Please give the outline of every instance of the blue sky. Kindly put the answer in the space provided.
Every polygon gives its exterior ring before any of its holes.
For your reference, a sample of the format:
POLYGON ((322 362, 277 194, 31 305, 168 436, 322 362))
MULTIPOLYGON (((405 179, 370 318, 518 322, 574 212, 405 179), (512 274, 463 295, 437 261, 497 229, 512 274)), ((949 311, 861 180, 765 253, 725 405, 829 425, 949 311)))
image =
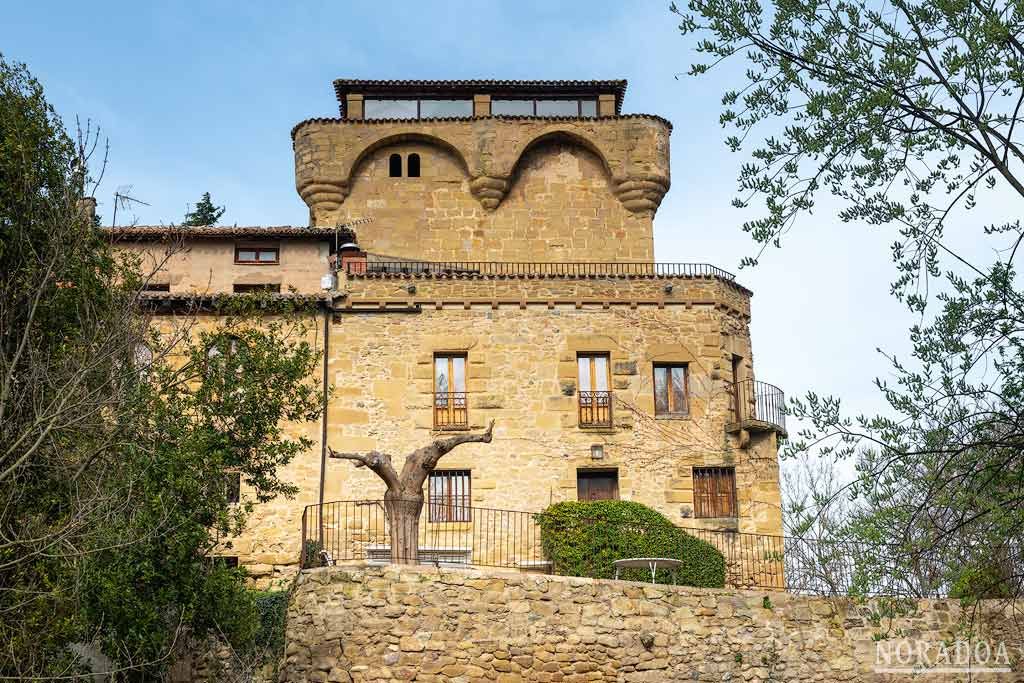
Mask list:
MULTIPOLYGON (((97 121, 110 141, 110 166, 98 196, 101 214, 110 221, 114 189, 131 186, 133 195, 151 204, 135 211, 139 223, 179 222, 188 204, 206 190, 228 209, 223 222, 251 225, 306 224, 307 211, 294 189, 290 127, 308 117, 338 115, 331 84, 333 78, 628 78, 629 85, 623 111, 656 113, 672 120, 672 186, 655 221, 657 260, 709 262, 736 272, 739 259, 755 251, 750 238, 739 229, 744 216, 730 206, 742 157, 726 150, 718 120, 720 94, 742 71, 731 67, 699 80, 681 75, 696 58, 689 41, 680 36, 666 0, 631 2, 223 2, 23 2, 9 3, 0 26, 0 46, 7 58, 26 62, 59 112, 73 124, 75 115, 97 121)), ((753 289, 754 372, 794 396, 811 389, 841 395, 854 410, 872 410, 880 407, 871 380, 888 369, 875 347, 903 354, 905 329, 914 319, 887 295, 893 275, 886 246, 895 238, 890 230, 838 223, 826 200, 815 214, 802 219, 782 250, 770 252, 759 267, 739 272, 740 280, 753 289)))

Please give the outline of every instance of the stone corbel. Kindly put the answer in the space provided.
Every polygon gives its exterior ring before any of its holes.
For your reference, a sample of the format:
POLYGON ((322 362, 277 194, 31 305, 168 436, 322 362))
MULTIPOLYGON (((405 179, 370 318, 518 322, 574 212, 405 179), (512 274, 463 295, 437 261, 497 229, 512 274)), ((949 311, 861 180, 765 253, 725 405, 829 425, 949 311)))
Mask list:
POLYGON ((669 188, 670 183, 667 177, 659 175, 634 173, 624 176, 613 176, 615 194, 627 210, 636 213, 655 212, 669 188))
POLYGON ((304 183, 297 188, 298 192, 313 214, 317 215, 338 210, 349 193, 349 185, 347 180, 328 180, 316 178, 304 183))
POLYGON ((501 202, 507 194, 510 187, 509 177, 501 177, 482 175, 473 178, 470 182, 470 191, 487 211, 494 210, 501 202))

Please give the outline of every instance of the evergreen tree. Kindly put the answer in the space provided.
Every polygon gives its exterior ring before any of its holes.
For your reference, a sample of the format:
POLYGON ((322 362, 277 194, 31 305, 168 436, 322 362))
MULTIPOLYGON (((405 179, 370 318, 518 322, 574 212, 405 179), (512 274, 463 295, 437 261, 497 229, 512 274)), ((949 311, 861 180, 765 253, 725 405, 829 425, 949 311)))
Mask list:
POLYGON ((190 226, 206 226, 215 225, 226 211, 226 207, 222 206, 218 207, 213 203, 209 192, 205 192, 195 206, 194 210, 186 212, 184 224, 190 226))

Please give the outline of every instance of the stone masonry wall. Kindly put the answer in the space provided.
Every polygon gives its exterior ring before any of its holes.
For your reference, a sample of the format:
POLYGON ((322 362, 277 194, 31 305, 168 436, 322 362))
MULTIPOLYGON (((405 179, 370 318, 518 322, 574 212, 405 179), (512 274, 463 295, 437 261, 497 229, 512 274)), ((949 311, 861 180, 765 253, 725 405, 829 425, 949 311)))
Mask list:
POLYGON ((326 240, 258 240, 250 239, 226 240, 193 240, 180 245, 157 242, 123 242, 118 245, 119 249, 138 258, 142 273, 153 273, 152 284, 168 284, 170 292, 177 294, 211 294, 232 292, 234 284, 278 284, 281 292, 295 291, 306 294, 321 292, 321 277, 331 271, 328 261, 329 246, 326 240), (279 251, 279 264, 235 264, 235 246, 253 246, 277 247, 279 251))
POLYGON ((375 220, 358 231, 362 248, 394 257, 428 260, 567 261, 649 261, 653 259, 653 215, 669 186, 668 123, 652 117, 608 117, 588 120, 523 120, 488 118, 469 121, 395 122, 369 121, 309 121, 298 126, 294 138, 297 189, 310 208, 310 223, 321 226, 369 216, 375 220), (415 153, 421 157, 421 177, 406 177, 408 155, 415 153), (402 155, 403 177, 389 177, 389 159, 392 154, 402 155))
MULTIPOLYGON (((699 529, 726 529, 765 534, 782 533, 775 435, 758 435, 745 444, 724 429, 731 419, 730 366, 732 353, 744 357, 743 377, 753 377, 747 319, 749 300, 744 291, 720 281, 675 279, 672 293, 664 293, 665 279, 510 279, 354 278, 342 284, 347 295, 331 332, 329 375, 335 390, 328 412, 328 443, 338 451, 382 451, 392 455, 397 468, 405 455, 439 435, 433 424, 434 354, 459 352, 467 357, 467 396, 469 427, 478 430, 495 420, 494 442, 461 446, 441 459, 439 470, 470 470, 473 507, 538 512, 553 502, 577 499, 577 470, 616 469, 621 499, 639 501, 660 511, 676 524, 699 529), (606 352, 611 360, 612 428, 581 428, 578 423, 577 353, 606 352), (736 466, 739 517, 700 519, 694 517, 692 466, 736 466), (689 413, 684 416, 654 416, 653 363, 684 362, 689 368, 689 413), (382 302, 420 312, 380 313, 382 302), (591 446, 601 445, 605 457, 593 460, 591 446)), ((344 461, 330 460, 326 478, 326 501, 382 497, 384 486, 374 474, 344 461)))
MULTIPOLYGON (((947 672, 921 675, 875 673, 879 648, 899 653, 906 643, 920 651, 920 642, 931 644, 931 662, 939 646, 970 637, 959 602, 950 599, 908 603, 909 612, 893 619, 875 618, 883 604, 749 591, 702 589, 602 580, 391 567, 385 568, 332 567, 305 572, 299 577, 289 611, 281 682, 374 683, 393 680, 465 683, 532 681, 574 683, 608 681, 659 683, 667 681, 814 681, 827 682, 966 681, 968 677, 947 672)), ((1006 658, 989 659, 989 664, 1009 662, 1010 674, 972 674, 971 681, 1024 681, 1020 661, 1021 633, 1012 618, 1013 606, 992 602, 977 607, 972 639, 1006 647, 1006 658)), ((887 667, 904 661, 890 654, 887 667)))

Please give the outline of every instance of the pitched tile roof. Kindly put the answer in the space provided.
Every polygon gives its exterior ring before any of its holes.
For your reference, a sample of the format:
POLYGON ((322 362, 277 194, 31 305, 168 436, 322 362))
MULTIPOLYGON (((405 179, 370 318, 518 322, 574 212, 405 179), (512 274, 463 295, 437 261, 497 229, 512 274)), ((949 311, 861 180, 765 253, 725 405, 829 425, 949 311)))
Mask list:
POLYGON ((501 95, 586 94, 613 93, 616 98, 616 113, 620 113, 627 85, 626 79, 606 80, 506 80, 484 79, 452 80, 406 80, 336 79, 333 84, 339 103, 340 116, 345 117, 345 95, 350 93, 380 95, 384 94, 451 95, 458 94, 463 95, 482 94, 501 95))
MULTIPOLYGON (((164 311, 216 311, 229 301, 235 299, 243 300, 254 295, 242 293, 163 292, 162 292, 139 292, 139 304, 151 310, 164 311)), ((265 301, 270 304, 322 307, 329 306, 333 300, 333 293, 326 291, 312 293, 287 292, 283 293, 262 293, 258 295, 260 301, 265 301)))
POLYGON ((156 241, 170 238, 197 239, 247 238, 252 239, 332 239, 336 237, 340 240, 355 241, 355 232, 348 225, 337 227, 267 226, 143 226, 135 225, 120 227, 101 227, 100 231, 114 240, 131 241, 156 241))

